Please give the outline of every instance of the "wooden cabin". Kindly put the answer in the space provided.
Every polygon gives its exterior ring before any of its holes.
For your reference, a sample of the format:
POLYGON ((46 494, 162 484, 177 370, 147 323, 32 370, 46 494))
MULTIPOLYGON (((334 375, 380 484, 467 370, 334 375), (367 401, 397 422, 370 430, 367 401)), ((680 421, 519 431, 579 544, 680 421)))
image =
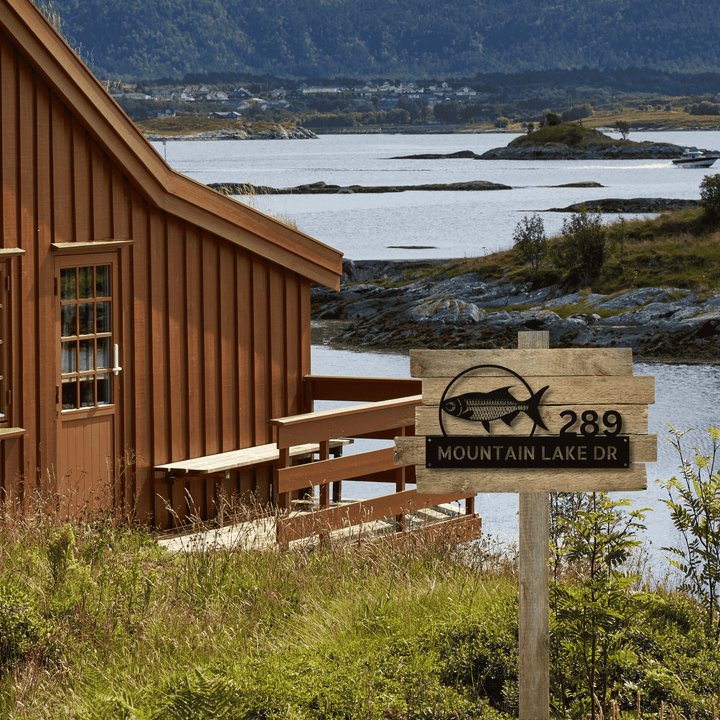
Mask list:
MULTIPOLYGON (((315 456, 314 449, 297 450, 282 420, 313 411, 313 398, 333 396, 332 380, 310 377, 310 283, 339 288, 342 253, 172 170, 29 0, 0 0, 0 171, 2 178, 2 233, 0 240, 0 465, 3 500, 20 502, 38 490, 72 513, 89 508, 118 510, 163 527, 172 523, 171 512, 210 515, 218 491, 228 494, 254 492, 261 501, 274 501, 287 508, 304 484, 297 476, 281 485, 278 470, 315 456)), ((363 399, 383 401, 417 391, 413 384, 382 389, 363 383, 354 387, 363 399)), ((413 432, 408 410, 392 418, 387 432, 413 432)), ((323 460, 329 458, 330 437, 316 442, 323 460)), ((348 396, 348 383, 342 383, 335 395, 348 396)), ((378 463, 365 468, 377 475, 378 463)), ((404 490, 405 474, 395 485, 404 490)))

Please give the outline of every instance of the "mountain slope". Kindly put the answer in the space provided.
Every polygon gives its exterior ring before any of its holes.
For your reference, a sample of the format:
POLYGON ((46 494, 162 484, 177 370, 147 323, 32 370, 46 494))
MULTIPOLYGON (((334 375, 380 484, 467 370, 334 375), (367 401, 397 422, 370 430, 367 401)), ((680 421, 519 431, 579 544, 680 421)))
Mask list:
POLYGON ((636 66, 686 72, 720 71, 720 46, 716 36, 720 21, 720 5, 710 0, 534 0, 508 0, 504 3, 470 0, 180 0, 53 0, 53 7, 63 18, 65 35, 91 57, 96 73, 109 76, 153 77, 215 72, 250 72, 299 77, 364 76, 425 77, 587 66, 604 68, 636 66))

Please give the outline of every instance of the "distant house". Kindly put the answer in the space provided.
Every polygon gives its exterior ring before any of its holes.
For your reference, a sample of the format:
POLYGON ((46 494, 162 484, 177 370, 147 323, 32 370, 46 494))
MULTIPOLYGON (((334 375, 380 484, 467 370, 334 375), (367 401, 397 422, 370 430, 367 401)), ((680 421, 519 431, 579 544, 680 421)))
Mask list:
POLYGON ((222 91, 210 91, 205 97, 205 101, 220 102, 226 102, 229 98, 228 94, 222 91))
POLYGON ((378 94, 378 86, 363 85, 365 86, 355 86, 353 89, 353 94, 357 97, 370 99, 378 94))
POLYGON ((318 94, 336 94, 342 92, 343 88, 336 86, 301 86, 300 91, 301 95, 318 94))
POLYGON ((253 95, 249 91, 244 88, 240 87, 233 90, 229 94, 229 99, 235 100, 252 99, 253 95))

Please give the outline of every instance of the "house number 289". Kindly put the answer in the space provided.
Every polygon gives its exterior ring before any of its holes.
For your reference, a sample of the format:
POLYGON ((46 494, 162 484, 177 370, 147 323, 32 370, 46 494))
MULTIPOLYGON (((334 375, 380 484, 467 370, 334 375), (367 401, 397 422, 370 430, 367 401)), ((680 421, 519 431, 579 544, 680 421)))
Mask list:
MULTIPOLYGON (((559 414, 562 418, 568 418, 568 422, 560 429, 560 435, 579 435, 591 437, 597 435, 602 431, 598 422, 599 417, 597 412, 593 410, 588 410, 583 412, 580 417, 580 422, 579 433, 568 430, 578 422, 578 416, 576 412, 570 410, 566 410, 559 414)), ((602 416, 603 434, 607 436, 614 436, 619 434, 622 428, 622 416, 618 411, 614 410, 606 411, 602 416)))

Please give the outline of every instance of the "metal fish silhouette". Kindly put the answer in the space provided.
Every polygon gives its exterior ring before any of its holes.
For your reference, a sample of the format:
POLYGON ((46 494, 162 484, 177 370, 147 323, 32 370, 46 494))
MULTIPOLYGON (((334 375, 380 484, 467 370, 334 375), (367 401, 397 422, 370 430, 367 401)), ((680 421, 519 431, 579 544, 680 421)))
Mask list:
POLYGON ((482 423, 486 431, 490 432, 489 422, 501 418, 509 427, 520 412, 525 412, 531 420, 542 428, 548 430, 539 413, 539 403, 542 396, 549 386, 544 387, 525 401, 517 401, 509 391, 511 386, 507 386, 487 393, 477 392, 467 393, 444 400, 441 406, 442 410, 451 415, 459 418, 482 423))

